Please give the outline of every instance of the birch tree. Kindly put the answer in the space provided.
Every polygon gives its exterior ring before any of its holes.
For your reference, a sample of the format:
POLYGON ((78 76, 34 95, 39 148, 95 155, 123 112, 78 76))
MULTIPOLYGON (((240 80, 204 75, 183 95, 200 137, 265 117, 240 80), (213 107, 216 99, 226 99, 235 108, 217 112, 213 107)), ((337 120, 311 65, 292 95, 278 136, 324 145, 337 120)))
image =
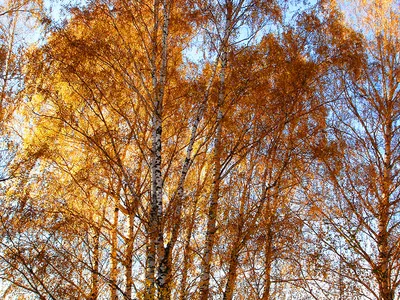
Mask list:
POLYGON ((348 271, 346 276, 358 284, 366 297, 381 299, 395 299, 399 283, 398 250, 398 174, 397 170, 398 158, 398 147, 399 57, 399 17, 395 2, 379 2, 371 1, 357 4, 360 9, 355 22, 351 22, 346 25, 337 23, 333 31, 336 35, 334 42, 343 44, 335 47, 340 50, 340 66, 336 70, 336 87, 341 93, 339 99, 332 108, 332 149, 336 149, 343 157, 341 162, 328 156, 323 158, 325 171, 324 176, 330 179, 332 190, 327 198, 323 211, 327 211, 325 207, 329 207, 332 214, 323 213, 324 218, 328 221, 331 230, 337 233, 346 249, 340 252, 338 244, 323 238, 329 250, 338 256, 348 271), (352 27, 359 32, 358 34, 348 27, 352 27), (351 46, 344 50, 346 44, 351 46))

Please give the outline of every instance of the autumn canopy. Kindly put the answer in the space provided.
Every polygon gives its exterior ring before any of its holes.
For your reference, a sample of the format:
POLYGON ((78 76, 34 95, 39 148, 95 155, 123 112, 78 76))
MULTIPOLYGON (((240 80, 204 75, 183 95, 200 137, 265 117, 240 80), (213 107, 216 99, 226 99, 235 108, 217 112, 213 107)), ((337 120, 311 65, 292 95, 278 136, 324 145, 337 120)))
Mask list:
POLYGON ((57 1, 2 0, 0 4, 0 292, 2 299, 111 299, 200 299, 249 299, 359 299, 400 300, 400 6, 399 0, 302 1, 270 0, 126 0, 57 1))

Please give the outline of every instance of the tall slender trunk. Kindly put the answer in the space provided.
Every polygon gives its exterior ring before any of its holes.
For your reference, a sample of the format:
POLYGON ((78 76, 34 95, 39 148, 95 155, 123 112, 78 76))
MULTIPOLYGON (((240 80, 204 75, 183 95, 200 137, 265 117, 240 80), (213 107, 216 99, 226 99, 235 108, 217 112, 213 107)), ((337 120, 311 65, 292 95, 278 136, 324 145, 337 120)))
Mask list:
POLYGON ((128 299, 132 299, 132 289, 133 281, 132 272, 133 256, 134 234, 134 215, 130 212, 129 211, 128 220, 128 239, 125 252, 125 287, 126 285, 125 292, 126 296, 128 299))
POLYGON ((179 300, 183 300, 187 299, 187 292, 186 294, 187 286, 187 282, 189 267, 192 261, 191 251, 192 251, 190 246, 192 234, 194 227, 196 218, 197 206, 197 200, 194 204, 193 210, 187 230, 184 241, 185 241, 184 247, 182 272, 182 276, 180 284, 180 295, 179 300))
POLYGON ((118 220, 119 210, 117 206, 117 204, 115 204, 115 206, 113 216, 113 221, 111 233, 111 256, 110 279, 110 300, 116 300, 118 299, 117 292, 117 280, 118 274, 117 263, 118 235, 118 220))
POLYGON ((216 224, 218 209, 219 192, 220 188, 221 166, 221 159, 222 145, 221 141, 222 133, 222 121, 223 115, 222 108, 225 97, 225 80, 227 64, 227 47, 225 46, 222 51, 221 60, 220 81, 220 85, 218 98, 217 117, 216 121, 217 125, 214 141, 214 173, 213 184, 208 215, 207 232, 206 230, 205 246, 202 259, 200 285, 200 300, 207 300, 209 296, 210 274, 211 269, 212 253, 214 244, 216 229, 217 231, 216 224))
POLYGON ((8 84, 10 72, 10 67, 11 59, 13 52, 15 33, 18 17, 18 12, 16 12, 12 19, 10 23, 9 30, 9 36, 7 48, 7 54, 5 60, 5 64, 4 69, 2 73, 3 83, 1 88, 0 101, 0 126, 5 116, 4 107, 4 101, 6 97, 6 92, 8 84))
POLYGON ((236 232, 235 231, 236 236, 234 241, 230 255, 228 272, 226 285, 223 297, 224 300, 232 300, 234 292, 236 285, 237 275, 237 271, 239 264, 239 259, 240 253, 242 249, 248 240, 251 236, 251 231, 249 227, 246 231, 244 228, 245 224, 245 211, 246 203, 249 198, 249 187, 251 183, 254 165, 252 161, 250 161, 250 167, 248 171, 247 178, 246 182, 243 188, 242 196, 240 198, 240 204, 239 213, 237 221, 236 232))
POLYGON ((172 253, 179 235, 181 224, 181 219, 184 196, 184 184, 193 158, 192 157, 193 148, 196 138, 199 125, 204 115, 206 109, 210 91, 214 80, 218 62, 219 62, 219 55, 214 64, 213 73, 208 82, 199 111, 192 125, 189 143, 187 147, 185 160, 184 160, 180 176, 176 193, 171 200, 176 203, 173 215, 171 217, 174 221, 170 240, 164 250, 164 255, 161 260, 159 271, 159 279, 166 278, 160 281, 159 285, 163 299, 170 299, 172 291, 171 283, 172 281, 172 253))
POLYGON ((235 242, 232 251, 230 255, 229 266, 225 291, 223 296, 223 300, 232 300, 234 291, 236 284, 237 275, 237 271, 239 260, 240 248, 241 250, 240 243, 240 237, 238 237, 235 242))
POLYGON ((95 300, 98 298, 99 288, 99 274, 100 252, 100 239, 99 241, 100 235, 100 229, 95 228, 94 231, 95 231, 93 237, 94 246, 93 251, 93 262, 92 260, 93 265, 91 283, 91 291, 90 300, 95 300))
POLYGON ((161 242, 162 235, 161 237, 160 219, 162 211, 162 187, 161 164, 161 135, 162 131, 161 118, 154 116, 153 121, 154 126, 153 133, 153 145, 152 150, 153 154, 152 161, 152 192, 151 199, 150 216, 148 228, 148 233, 149 239, 147 247, 146 278, 146 286, 147 290, 145 299, 154 299, 155 295, 155 274, 157 254, 157 250, 162 246, 161 242))
POLYGON ((273 259, 273 253, 272 249, 273 243, 273 234, 272 225, 271 221, 269 221, 267 227, 267 234, 265 246, 265 253, 264 268, 265 266, 264 284, 263 295, 262 300, 268 300, 270 299, 271 289, 271 267, 273 259))
MULTIPOLYGON (((162 223, 163 211, 162 203, 163 189, 163 181, 161 169, 162 165, 162 119, 163 103, 167 74, 168 47, 169 21, 169 1, 163 0, 162 3, 158 0, 154 0, 154 25, 152 39, 152 44, 153 54, 151 63, 152 67, 152 78, 154 98, 153 100, 152 131, 152 146, 151 169, 151 175, 152 187, 151 194, 150 215, 148 229, 147 262, 146 260, 146 289, 145 300, 154 299, 156 290, 155 287, 155 274, 157 257, 162 257, 164 248, 162 223), (159 70, 157 68, 157 62, 158 34, 160 18, 160 4, 163 20, 161 42, 161 66, 159 70)), ((162 277, 157 280, 159 285, 163 285, 165 279, 162 277)))
POLYGON ((378 252, 378 262, 376 272, 376 276, 379 287, 379 294, 380 300, 394 300, 394 291, 392 285, 390 264, 389 241, 389 235, 388 228, 390 216, 390 196, 392 185, 392 150, 391 146, 393 133, 392 122, 388 116, 384 127, 384 132, 385 152, 384 157, 382 185, 382 195, 379 200, 378 213, 378 234, 377 238, 378 252))
MULTIPOLYGON (((228 54, 229 38, 232 32, 233 17, 238 11, 238 7, 234 9, 232 0, 226 0, 225 5, 225 26, 223 40, 222 38, 220 47, 221 59, 221 68, 219 74, 220 83, 217 106, 216 131, 214 141, 214 171, 212 189, 207 217, 207 229, 205 239, 205 245, 202 257, 201 266, 201 273, 199 286, 200 298, 202 300, 206 300, 209 298, 210 290, 210 284, 212 255, 215 239, 215 235, 217 230, 216 225, 218 210, 218 205, 220 189, 221 170, 222 136, 223 105, 225 100, 226 87, 226 83, 225 83, 228 59, 228 54)), ((239 2, 237 6, 241 6, 242 2, 239 2)))

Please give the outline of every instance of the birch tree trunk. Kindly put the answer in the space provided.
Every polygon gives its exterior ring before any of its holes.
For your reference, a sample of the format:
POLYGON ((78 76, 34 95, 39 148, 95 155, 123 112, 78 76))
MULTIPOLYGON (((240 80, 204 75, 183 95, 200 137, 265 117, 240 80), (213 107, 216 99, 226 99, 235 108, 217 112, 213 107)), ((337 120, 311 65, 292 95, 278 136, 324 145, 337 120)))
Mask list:
POLYGON ((94 229, 93 242, 94 242, 93 249, 93 266, 91 282, 91 292, 90 299, 93 300, 97 300, 99 292, 99 274, 100 252, 100 243, 99 239, 100 237, 100 229, 96 228, 94 229))
POLYGON ((379 200, 379 206, 377 246, 378 246, 378 261, 375 272, 379 287, 380 300, 394 300, 394 291, 392 288, 391 270, 390 265, 389 235, 388 228, 390 216, 390 198, 391 190, 393 190, 392 177, 392 139, 393 135, 392 114, 391 112, 386 118, 384 125, 383 123, 384 147, 383 178, 382 179, 382 195, 379 200))
MULTIPOLYGON (((149 239, 147 252, 146 271, 146 292, 145 299, 154 299, 155 295, 155 273, 157 260, 157 256, 161 256, 164 249, 162 222, 163 209, 162 204, 163 192, 162 163, 162 112, 167 73, 167 64, 168 38, 170 3, 166 0, 161 1, 155 0, 154 5, 154 12, 153 19, 154 25, 152 39, 152 47, 153 51, 151 64, 152 68, 151 72, 154 98, 153 100, 152 133, 151 179, 152 185, 149 223, 148 230, 148 235, 149 239), (161 46, 161 65, 159 70, 157 67, 158 33, 160 21, 162 21, 161 46), (162 19, 160 19, 160 6, 161 10, 162 19)), ((157 281, 159 286, 163 286, 165 282, 164 276, 160 276, 157 281)))
MULTIPOLYGON (((237 275, 237 271, 239 264, 239 259, 240 253, 243 248, 252 234, 250 228, 245 229, 245 225, 246 221, 245 216, 245 209, 246 203, 250 197, 249 192, 249 188, 251 184, 253 172, 254 165, 253 160, 250 163, 250 164, 245 185, 244 184, 242 195, 240 198, 240 206, 235 235, 236 235, 232 248, 230 255, 229 263, 229 267, 227 275, 227 280, 223 297, 224 300, 233 300, 234 291, 236 286, 237 275)), ((254 219, 255 223, 258 220, 254 219)))
POLYGON ((117 206, 117 204, 115 204, 115 206, 113 216, 113 220, 111 232, 111 255, 110 278, 110 299, 112 300, 116 300, 118 299, 117 292, 117 280, 118 274, 117 263, 118 235, 118 220, 119 210, 117 206))
POLYGON ((237 271, 239 260, 239 256, 241 247, 240 246, 240 241, 238 237, 235 242, 231 253, 230 256, 229 264, 228 277, 225 290, 223 297, 224 300, 232 300, 235 288, 237 275, 237 271))
POLYGON ((132 298, 132 287, 133 283, 132 270, 133 259, 134 237, 134 215, 130 212, 129 211, 128 220, 128 238, 125 253, 125 262, 124 260, 125 266, 125 293, 129 300, 130 299, 132 298))
POLYGON ((14 16, 12 18, 10 22, 9 32, 8 36, 8 40, 7 51, 5 61, 4 69, 2 72, 2 78, 3 80, 1 89, 0 100, 0 125, 4 118, 3 105, 4 107, 4 101, 6 97, 6 91, 7 91, 10 72, 10 66, 14 44, 15 32, 18 16, 18 12, 16 12, 14 16))
POLYGON ((189 266, 192 260, 190 243, 195 221, 196 220, 195 216, 197 210, 195 204, 193 211, 189 225, 185 237, 185 241, 183 257, 182 278, 180 284, 180 295, 179 300, 183 300, 187 299, 187 280, 188 276, 189 266))
POLYGON ((221 141, 222 133, 222 121, 223 115, 222 108, 225 97, 225 79, 227 64, 227 47, 225 46, 222 51, 221 60, 220 81, 220 85, 218 99, 217 115, 216 124, 217 122, 216 134, 214 140, 214 172, 213 185, 208 213, 208 218, 205 245, 201 267, 200 290, 200 299, 204 300, 208 299, 209 295, 210 276, 212 256, 212 252, 214 244, 216 229, 217 231, 216 225, 218 209, 219 192, 220 188, 221 166, 221 159, 222 145, 221 141))
POLYGON ((181 225, 182 209, 184 198, 184 185, 188 172, 193 160, 192 154, 198 131, 198 128, 206 110, 208 102, 210 91, 215 78, 216 70, 219 60, 219 56, 218 54, 214 66, 214 70, 210 78, 206 88, 200 108, 192 125, 190 137, 186 152, 186 156, 184 161, 178 183, 177 190, 171 201, 176 203, 174 211, 171 218, 175 220, 173 226, 170 240, 169 241, 164 249, 164 254, 161 260, 159 270, 160 288, 162 299, 170 299, 172 290, 171 284, 172 278, 172 253, 178 238, 179 232, 181 225))
POLYGON ((272 255, 273 253, 272 249, 273 243, 273 235, 272 226, 271 222, 268 222, 267 227, 267 236, 265 244, 265 260, 264 264, 265 269, 264 282, 264 286, 262 300, 269 300, 270 298, 271 282, 271 267, 273 259, 272 255))

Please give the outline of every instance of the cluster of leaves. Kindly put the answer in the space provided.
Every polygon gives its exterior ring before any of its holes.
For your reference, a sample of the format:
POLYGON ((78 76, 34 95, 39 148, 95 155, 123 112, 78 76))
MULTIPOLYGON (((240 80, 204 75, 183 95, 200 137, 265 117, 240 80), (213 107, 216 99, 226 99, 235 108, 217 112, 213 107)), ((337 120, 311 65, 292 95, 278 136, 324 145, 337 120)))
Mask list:
MULTIPOLYGON (((8 288, 3 296, 34 295, 42 299, 304 299, 394 299, 400 283, 399 216, 399 148, 400 56, 399 15, 394 2, 363 1, 358 19, 346 19, 334 2, 322 1, 309 7, 301 7, 290 21, 285 16, 292 4, 276 1, 226 0, 166 0, 160 1, 96 0, 72 9, 66 22, 52 27, 45 43, 18 54, 11 42, 1 44, 0 63, 3 81, 0 123, 14 129, 14 136, 2 132, 7 145, 18 144, 18 148, 7 147, 6 153, 11 156, 3 168, 0 225, 0 277, 8 288), (24 69, 18 68, 21 58, 28 63, 24 69)), ((0 15, 12 16, 25 7, 41 7, 41 3, 23 3, 1 8, 0 15)))

